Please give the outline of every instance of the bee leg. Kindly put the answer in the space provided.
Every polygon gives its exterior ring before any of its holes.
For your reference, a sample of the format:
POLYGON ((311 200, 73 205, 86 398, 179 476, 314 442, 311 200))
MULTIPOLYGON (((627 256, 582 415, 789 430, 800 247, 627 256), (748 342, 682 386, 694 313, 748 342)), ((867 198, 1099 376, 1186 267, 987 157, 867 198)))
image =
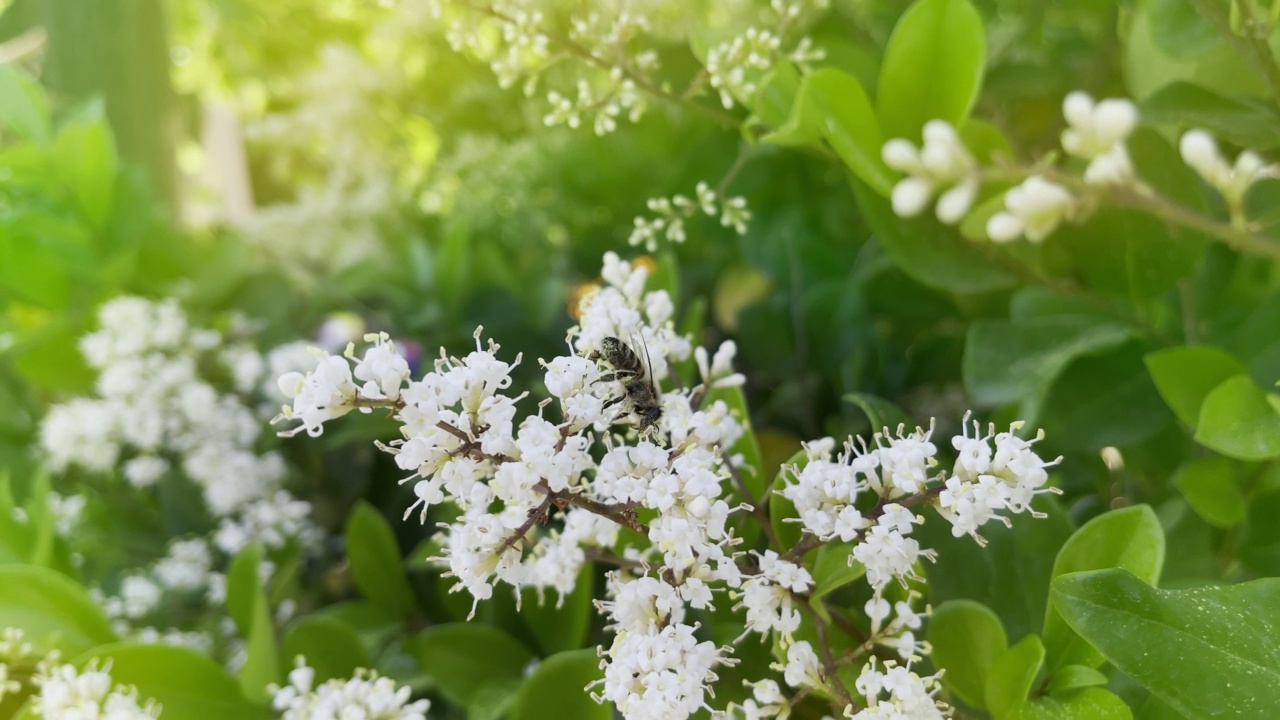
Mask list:
POLYGON ((626 399, 626 395, 620 395, 609 400, 602 406, 602 410, 605 410, 611 407, 620 403, 626 399))
POLYGON ((635 377, 639 374, 633 371, 621 370, 602 374, 595 382, 597 383, 617 381, 635 377))

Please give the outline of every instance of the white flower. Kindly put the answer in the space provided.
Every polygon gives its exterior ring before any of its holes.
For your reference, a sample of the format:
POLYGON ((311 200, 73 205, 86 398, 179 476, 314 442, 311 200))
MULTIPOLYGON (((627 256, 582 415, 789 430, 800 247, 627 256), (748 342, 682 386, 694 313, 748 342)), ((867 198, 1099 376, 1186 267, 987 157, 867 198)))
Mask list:
POLYGON ((1005 196, 1006 211, 998 212, 989 219, 986 231, 992 240, 998 242, 1008 242, 1022 236, 1033 242, 1039 242, 1053 232, 1063 220, 1070 216, 1076 206, 1076 199, 1066 189, 1039 176, 1031 176, 1018 186, 1008 191, 1005 196))
POLYGON ((1212 136, 1204 130, 1192 129, 1183 134, 1180 143, 1180 150, 1183 160, 1190 166, 1209 184, 1219 191, 1233 211, 1242 207, 1244 198, 1249 188, 1258 178, 1275 176, 1275 168, 1265 165, 1261 157, 1250 150, 1245 150, 1238 155, 1233 165, 1227 163, 1212 136))
POLYGON ((789 686, 798 688, 806 686, 818 688, 823 687, 820 671, 820 664, 817 656, 809 642, 801 641, 791 644, 787 649, 787 660, 782 669, 784 673, 784 679, 789 686))
POLYGON ((152 699, 140 704, 136 690, 116 685, 109 674, 110 664, 99 669, 97 660, 91 660, 82 672, 70 664, 57 665, 42 663, 34 680, 39 689, 31 702, 37 716, 48 719, 73 720, 102 718, 102 720, 142 720, 160 717, 161 708, 152 699))
POLYGON ((935 195, 941 192, 935 210, 938 219, 947 224, 955 224, 966 214, 974 201, 980 184, 976 171, 977 165, 953 127, 944 120, 930 120, 923 128, 923 145, 919 148, 909 141, 901 138, 890 139, 882 148, 882 157, 888 166, 908 175, 894 186, 891 198, 894 212, 902 217, 912 217, 921 213, 935 195))
POLYGON ((409 687, 397 687, 394 681, 369 670, 359 668, 353 677, 344 680, 335 678, 315 687, 315 670, 307 666, 303 657, 297 656, 295 669, 289 673, 289 684, 283 687, 272 685, 268 690, 273 694, 272 707, 282 715, 283 720, 424 720, 431 703, 425 699, 410 702, 412 691, 409 687))
POLYGON ((1137 124, 1138 116, 1136 105, 1126 99, 1105 99, 1096 103, 1086 92, 1074 91, 1065 97, 1062 110, 1070 128, 1063 131, 1061 138, 1063 148, 1068 154, 1088 160, 1110 153, 1117 146, 1122 146, 1137 124))

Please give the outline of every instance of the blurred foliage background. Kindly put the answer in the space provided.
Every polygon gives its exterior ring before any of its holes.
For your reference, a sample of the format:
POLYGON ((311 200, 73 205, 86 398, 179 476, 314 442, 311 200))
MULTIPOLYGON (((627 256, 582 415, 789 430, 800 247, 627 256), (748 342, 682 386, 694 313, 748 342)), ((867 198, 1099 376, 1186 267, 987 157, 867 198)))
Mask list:
MULTIPOLYGON (((688 242, 665 246, 651 258, 660 280, 675 290, 679 316, 707 340, 736 339, 755 430, 768 466, 777 467, 807 438, 865 432, 891 402, 912 422, 959 417, 970 407, 994 420, 1030 417, 1049 431, 1040 454, 1061 455, 1062 502, 1038 540, 997 532, 992 542, 1011 567, 1029 567, 1040 587, 1003 571, 932 576, 937 600, 974 596, 998 608, 1012 639, 1039 626, 1052 556, 1073 527, 1111 508, 1150 502, 1170 541, 1163 582, 1196 584, 1280 573, 1280 538, 1269 519, 1280 500, 1280 478, 1271 462, 1227 459, 1234 506, 1225 519, 1190 505, 1175 481, 1180 467, 1201 453, 1146 371, 1143 356, 1162 348, 1209 341, 1235 354, 1262 388, 1280 379, 1280 304, 1274 260, 1208 244, 1173 282, 1145 294, 1106 274, 1113 257, 1101 241, 1068 240, 1018 261, 1035 270, 976 288, 942 281, 885 250, 883 222, 857 200, 847 170, 828 155, 757 142, 758 133, 665 103, 607 136, 544 125, 541 99, 499 85, 482 59, 450 49, 442 22, 416 1, 250 0, 11 0, 0 17, 0 459, 21 499, 36 479, 38 421, 50 402, 88 391, 94 380, 75 348, 102 302, 121 293, 178 297, 197 322, 224 328, 232 315, 262 320, 256 336, 263 347, 312 336, 336 313, 354 313, 362 325, 432 349, 468 347, 476 325, 525 358, 550 357, 562 349, 572 300, 596 276, 603 251, 621 249, 646 202, 730 175, 729 193, 745 197, 754 217, 741 237, 702 216, 690 222, 688 242), (1061 314, 1107 320, 1124 332, 1064 348, 1037 335, 1015 348, 1000 348, 1020 320, 1061 314), (1040 601, 1024 604, 1000 596, 1024 591, 1040 601)), ((1135 98, 1159 143, 1193 123, 1222 129, 1224 143, 1268 151, 1280 147, 1275 97, 1230 44, 1176 0, 976 0, 989 43, 982 92, 974 110, 1021 157, 1039 157, 1057 144, 1063 96, 1070 90, 1135 98), (1230 98, 1235 105, 1182 99, 1187 86, 1230 98)), ((397 468, 371 445, 391 424, 343 422, 316 444, 284 442, 324 525, 337 539, 353 505, 362 499, 396 517, 407 503, 397 468)), ((875 94, 880 58, 907 0, 835 0, 807 31, 837 67, 875 94)), ((691 37, 706 28, 741 28, 760 16, 764 2, 682 2, 652 36, 671 78, 693 77, 701 66, 691 37)), ((318 607, 355 593, 336 539, 325 562, 305 569, 321 589, 307 601, 318 607)), ((155 558, 157 542, 190 529, 170 517, 142 545, 124 545, 119 569, 155 558)), ((1274 239, 1274 179, 1251 195, 1266 237, 1274 239)), ((499 602, 486 615, 526 639, 532 634, 499 602)), ((397 522, 398 544, 407 554, 429 531, 397 522)), ((431 592, 431 610, 445 617, 466 615, 431 592)), ((948 553, 946 531, 929 540, 948 553)))

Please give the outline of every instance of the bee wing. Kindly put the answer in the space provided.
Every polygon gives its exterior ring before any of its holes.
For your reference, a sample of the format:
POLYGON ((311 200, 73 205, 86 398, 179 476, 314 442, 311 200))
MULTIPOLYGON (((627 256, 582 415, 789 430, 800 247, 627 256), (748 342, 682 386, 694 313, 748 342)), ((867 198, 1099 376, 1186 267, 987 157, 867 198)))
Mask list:
POLYGON ((651 359, 649 351, 647 346, 647 342, 641 333, 641 344, 644 351, 644 358, 646 373, 646 378, 649 385, 652 389, 656 399, 658 397, 660 389, 652 370, 651 359))

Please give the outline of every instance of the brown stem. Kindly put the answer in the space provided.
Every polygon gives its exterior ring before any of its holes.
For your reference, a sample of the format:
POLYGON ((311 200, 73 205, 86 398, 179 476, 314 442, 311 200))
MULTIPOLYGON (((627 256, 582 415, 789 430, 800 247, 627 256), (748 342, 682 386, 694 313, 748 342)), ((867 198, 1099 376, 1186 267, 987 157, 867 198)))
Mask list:
POLYGON ((768 539, 770 545, 781 550, 781 544, 763 507, 763 503, 755 497, 738 468, 731 463, 728 458, 723 458, 724 463, 740 492, 744 501, 750 506, 752 514, 760 524, 768 539))
POLYGON ((838 669, 831 651, 827 635, 827 625, 820 616, 815 613, 814 616, 816 632, 824 671, 827 676, 828 683, 840 697, 842 703, 841 709, 855 704, 850 693, 838 675, 838 669))
POLYGON ((549 510, 555 499, 555 494, 549 494, 539 506, 529 511, 527 518, 510 536, 506 538, 494 554, 500 555, 508 549, 513 547, 524 538, 534 525, 544 524, 549 519, 549 510))

